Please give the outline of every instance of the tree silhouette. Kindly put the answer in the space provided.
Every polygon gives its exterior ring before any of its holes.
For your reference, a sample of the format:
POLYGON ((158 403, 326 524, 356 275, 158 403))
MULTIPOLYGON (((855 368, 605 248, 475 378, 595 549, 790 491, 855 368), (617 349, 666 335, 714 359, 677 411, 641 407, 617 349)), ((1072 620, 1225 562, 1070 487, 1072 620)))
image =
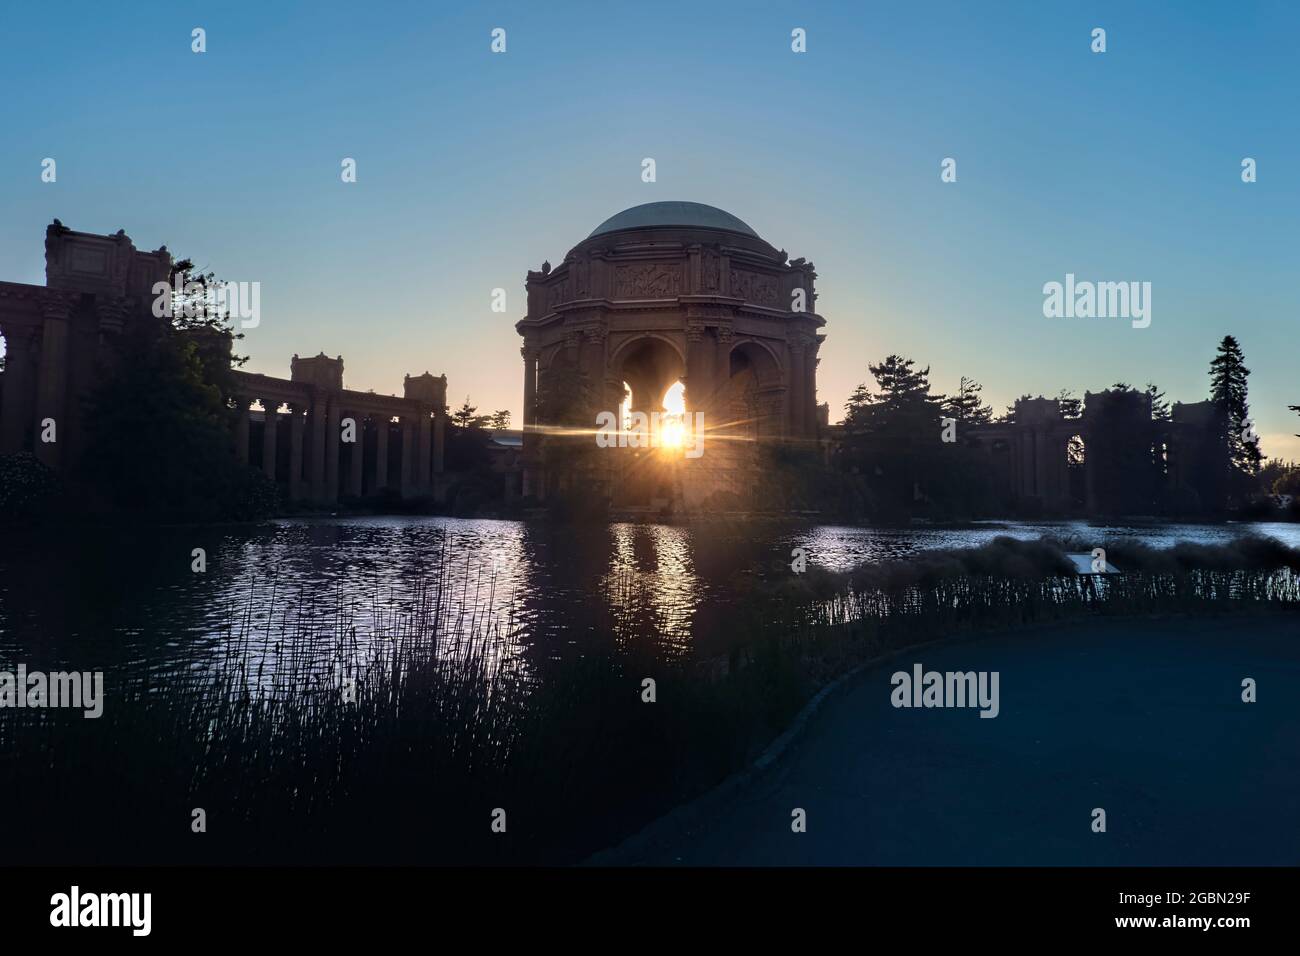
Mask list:
POLYGON ((1227 439, 1231 461, 1236 468, 1248 475, 1257 473, 1263 458, 1258 436, 1248 435, 1249 413, 1247 379, 1251 371, 1245 366, 1243 353, 1234 336, 1226 335, 1219 345, 1216 356, 1210 364, 1211 386, 1211 399, 1221 405, 1227 416, 1228 430, 1227 439))
POLYGON ((982 386, 976 381, 962 376, 959 385, 959 393, 943 400, 943 410, 951 417, 963 424, 989 424, 993 417, 992 407, 983 403, 981 394, 982 386))
POLYGON ((1154 421, 1169 421, 1171 417, 1170 403, 1166 399, 1165 393, 1154 384, 1147 382, 1146 391, 1151 400, 1151 416, 1154 421))

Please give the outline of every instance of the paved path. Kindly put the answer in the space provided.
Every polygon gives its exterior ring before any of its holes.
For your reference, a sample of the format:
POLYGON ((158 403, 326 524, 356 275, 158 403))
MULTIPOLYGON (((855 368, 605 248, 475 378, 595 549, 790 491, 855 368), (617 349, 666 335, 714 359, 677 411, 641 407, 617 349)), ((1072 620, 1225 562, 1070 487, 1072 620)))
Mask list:
POLYGON ((1045 628, 925 648, 867 673, 827 702, 781 765, 704 823, 627 862, 669 864, 1091 865, 1189 865, 1300 864, 1300 615, 1269 617, 1086 623, 1045 628), (999 670, 1001 716, 982 720, 975 709, 896 709, 890 705, 890 675, 919 661, 929 671, 999 670), (1258 681, 1258 703, 1244 704, 1240 698, 1242 677, 1258 681), (1092 808, 1106 808, 1108 833, 1090 832, 1092 808), (807 810, 807 833, 791 832, 791 810, 807 810))

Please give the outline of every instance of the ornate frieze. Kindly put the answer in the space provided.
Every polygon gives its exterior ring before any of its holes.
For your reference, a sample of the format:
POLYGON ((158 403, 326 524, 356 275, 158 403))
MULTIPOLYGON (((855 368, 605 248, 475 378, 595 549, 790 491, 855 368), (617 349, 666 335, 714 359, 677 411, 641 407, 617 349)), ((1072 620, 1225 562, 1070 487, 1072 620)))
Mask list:
POLYGON ((643 263, 620 265, 616 267, 614 279, 614 294, 616 298, 669 298, 681 294, 683 282, 680 263, 647 262, 643 263))
POLYGON ((731 294, 748 302, 773 307, 780 307, 781 303, 779 284, 776 277, 732 268, 731 273, 731 294))

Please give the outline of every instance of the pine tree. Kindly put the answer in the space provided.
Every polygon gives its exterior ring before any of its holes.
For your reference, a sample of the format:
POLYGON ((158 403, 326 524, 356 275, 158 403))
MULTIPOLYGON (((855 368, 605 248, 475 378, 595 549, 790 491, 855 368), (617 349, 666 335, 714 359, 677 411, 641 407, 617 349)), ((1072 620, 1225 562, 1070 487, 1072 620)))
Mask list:
POLYGON ((872 402, 871 394, 864 384, 859 384, 845 404, 844 424, 851 427, 865 425, 869 413, 868 409, 872 402))
POLYGON ((1253 475, 1259 468, 1263 458, 1258 436, 1253 434, 1250 427, 1247 381, 1250 371, 1244 364, 1244 355, 1234 336, 1228 335, 1220 343, 1216 356, 1210 364, 1211 386, 1211 399, 1220 404, 1226 413, 1228 422, 1227 440, 1232 463, 1243 472, 1253 475))
POLYGON ((960 381, 958 394, 947 398, 943 403, 943 408, 946 414, 963 424, 986 424, 992 421, 993 414, 991 406, 983 404, 981 395, 982 387, 977 381, 962 376, 960 381))
POLYGON ((1147 383, 1146 392, 1151 401, 1151 416, 1154 421, 1169 421, 1171 417, 1170 404, 1165 398, 1165 393, 1158 388, 1155 384, 1147 383))

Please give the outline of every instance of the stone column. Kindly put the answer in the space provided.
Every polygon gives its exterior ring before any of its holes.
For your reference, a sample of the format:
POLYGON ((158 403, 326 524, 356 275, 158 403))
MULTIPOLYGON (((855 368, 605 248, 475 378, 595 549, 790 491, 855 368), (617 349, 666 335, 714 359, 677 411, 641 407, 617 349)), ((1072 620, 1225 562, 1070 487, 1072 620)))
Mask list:
POLYGON ((524 393, 522 415, 522 429, 523 437, 521 454, 523 471, 521 482, 522 494, 526 496, 533 493, 534 475, 536 464, 537 435, 532 431, 536 423, 538 374, 537 364, 538 352, 526 343, 520 350, 524 363, 524 393))
POLYGON ((685 385, 686 389, 685 399, 687 411, 692 413, 702 411, 712 415, 713 410, 714 374, 717 361, 714 341, 703 328, 695 327, 687 329, 687 344, 685 385))
POLYGON ((788 374, 788 386, 789 408, 787 417, 789 438, 804 438, 804 423, 806 419, 805 404, 805 377, 806 369, 803 343, 796 338, 788 344, 789 365, 788 374))
POLYGON ((364 417, 359 411, 356 415, 356 441, 351 448, 351 453, 348 486, 348 493, 359 498, 363 492, 363 467, 365 438, 364 417))
POLYGON ((388 486, 388 459, 390 416, 386 413, 377 418, 376 424, 377 428, 376 458, 375 464, 373 490, 377 492, 388 486))
POLYGON ((536 414, 537 356, 536 351, 525 346, 520 350, 524 360, 524 402, 522 416, 523 425, 525 429, 534 424, 536 414))
POLYGON ((3 401, 0 407, 4 419, 0 420, 0 453, 16 453, 23 450, 27 429, 32 424, 34 392, 35 384, 32 372, 31 347, 34 336, 32 330, 26 328, 10 327, 5 333, 6 348, 5 369, 3 376, 3 401))
POLYGON ((55 301, 43 305, 44 319, 40 348, 39 367, 36 395, 34 449, 37 457, 47 466, 57 468, 62 457, 62 446, 66 438, 68 426, 65 414, 67 384, 69 307, 64 303, 55 301), (42 422, 46 417, 55 421, 55 441, 47 443, 41 440, 42 422))
POLYGON ((250 417, 249 400, 241 396, 236 396, 236 404, 238 412, 235 429, 235 439, 237 458, 241 464, 248 464, 250 455, 250 417))
MULTIPOLYGON (((598 383, 604 380, 606 363, 606 334, 604 328, 589 328, 583 331, 582 343, 580 347, 580 367, 590 383, 598 383)), ((596 413, 605 409, 601 408, 603 398, 598 389, 593 389, 590 400, 596 407, 589 409, 593 424, 596 413)))
POLYGON ((278 402, 265 398, 261 400, 265 410, 265 419, 262 450, 263 464, 263 474, 274 482, 276 478, 277 439, 278 417, 278 402))
POLYGON ((818 344, 815 338, 808 346, 805 352, 805 433, 808 438, 814 438, 817 434, 816 374, 818 344))
POLYGON ((341 417, 341 410, 337 396, 332 395, 329 400, 325 431, 325 468, 324 497, 329 504, 337 503, 339 488, 339 458, 341 443, 340 421, 341 417))
POLYGON ((717 421, 713 423, 715 429, 730 422, 730 411, 726 404, 730 398, 730 354, 733 341, 733 329, 729 326, 725 325, 717 327, 714 351, 713 387, 714 393, 713 406, 717 421))
POLYGON ((325 479, 326 413, 326 396, 319 392, 313 392, 309 413, 310 423, 310 458, 306 477, 312 499, 316 501, 324 500, 326 493, 325 479))
POLYGON ((431 464, 432 434, 431 409, 423 406, 419 413, 417 471, 417 479, 415 483, 417 490, 421 492, 427 492, 431 487, 431 464))
POLYGON ((446 416, 445 409, 436 411, 433 423, 433 472, 435 476, 443 475, 444 469, 445 434, 446 416))
POLYGON ((296 404, 290 404, 290 429, 289 484, 291 500, 298 501, 304 497, 303 466, 303 440, 305 420, 305 408, 296 404))
POLYGON ((415 460, 416 456, 415 421, 411 413, 401 415, 400 422, 402 437, 401 473, 400 484, 402 497, 408 497, 414 493, 413 483, 416 472, 415 460))

